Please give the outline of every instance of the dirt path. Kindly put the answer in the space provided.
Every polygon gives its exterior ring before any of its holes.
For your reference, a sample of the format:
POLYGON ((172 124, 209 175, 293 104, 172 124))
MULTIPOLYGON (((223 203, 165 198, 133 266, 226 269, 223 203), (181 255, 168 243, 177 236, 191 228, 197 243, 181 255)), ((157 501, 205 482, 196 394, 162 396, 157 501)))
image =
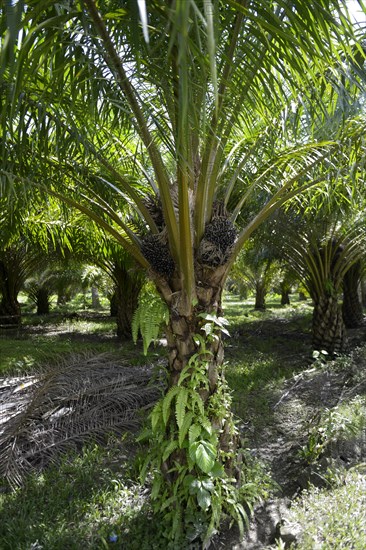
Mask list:
POLYGON ((313 366, 287 380, 280 392, 273 396, 271 407, 273 413, 270 423, 253 435, 248 428, 245 436, 249 439, 251 452, 258 459, 268 465, 273 478, 279 486, 279 491, 269 500, 256 507, 245 539, 241 540, 235 527, 213 543, 212 549, 239 550, 255 550, 277 548, 276 541, 280 536, 287 543, 294 542, 299 534, 294 527, 288 528, 283 520, 292 500, 310 483, 319 486, 324 484, 323 475, 331 455, 333 461, 341 461, 346 467, 366 459, 366 436, 361 440, 345 446, 335 444, 328 452, 328 457, 321 458, 315 466, 309 466, 298 453, 308 440, 309 429, 316 424, 321 413, 351 399, 357 395, 366 395, 366 350, 356 350, 345 363, 344 367, 334 364, 313 366))

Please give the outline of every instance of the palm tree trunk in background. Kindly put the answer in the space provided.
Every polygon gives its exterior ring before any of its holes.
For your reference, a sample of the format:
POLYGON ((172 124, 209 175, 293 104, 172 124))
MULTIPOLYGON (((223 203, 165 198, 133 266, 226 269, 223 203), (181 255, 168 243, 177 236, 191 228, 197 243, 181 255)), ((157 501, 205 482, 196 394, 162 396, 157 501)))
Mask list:
POLYGON ((254 309, 259 310, 265 310, 266 308, 265 299, 267 292, 266 284, 262 281, 260 280, 256 282, 255 295, 255 304, 254 309))
POLYGON ((99 292, 97 287, 96 286, 92 286, 91 288, 92 306, 93 309, 101 309, 101 305, 99 297, 99 292))
POLYGON ((315 303, 313 313, 313 323, 312 327, 313 333, 313 349, 318 351, 325 350, 331 356, 344 351, 346 342, 345 333, 345 327, 342 312, 342 308, 335 296, 323 295, 315 303))
POLYGON ((117 335, 120 340, 130 340, 132 337, 132 329, 131 327, 133 315, 138 305, 138 296, 143 284, 144 279, 142 278, 141 273, 136 271, 127 269, 121 265, 115 266, 114 273, 114 278, 116 285, 115 294, 111 301, 111 311, 113 306, 116 313, 117 335))
POLYGON ((290 303, 290 294, 292 289, 292 285, 289 283, 288 279, 288 275, 286 274, 280 283, 281 297, 281 305, 289 305, 290 303))
POLYGON ((290 289, 287 285, 281 284, 281 305, 289 305, 290 303, 290 295, 291 287, 290 289))
POLYGON ((362 325, 363 321, 363 308, 359 294, 359 285, 361 277, 361 262, 357 262, 346 272, 343 282, 343 299, 342 312, 346 328, 356 328, 362 325))
MULTIPOLYGON (((21 322, 21 309, 17 298, 19 293, 18 286, 18 271, 11 268, 14 265, 10 262, 0 261, 0 291, 2 298, 0 304, 0 325, 19 325, 21 322)), ((15 267, 20 267, 15 264, 15 267)))
POLYGON ((36 300, 37 310, 37 315, 42 315, 49 314, 50 310, 50 294, 47 288, 43 287, 42 287, 37 290, 36 300))
POLYGON ((116 291, 114 291, 112 295, 110 297, 110 313, 111 317, 117 316, 118 307, 117 302, 117 298, 116 291))
POLYGON ((20 325, 21 321, 21 310, 20 305, 16 298, 14 298, 5 293, 2 298, 0 305, 0 325, 20 325))

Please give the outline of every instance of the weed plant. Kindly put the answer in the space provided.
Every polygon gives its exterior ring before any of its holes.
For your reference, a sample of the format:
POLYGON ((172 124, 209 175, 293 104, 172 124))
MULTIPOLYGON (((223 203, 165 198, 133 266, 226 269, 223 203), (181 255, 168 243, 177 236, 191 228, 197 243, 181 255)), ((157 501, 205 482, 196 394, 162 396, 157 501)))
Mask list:
POLYGON ((364 471, 355 468, 338 477, 338 481, 332 488, 322 489, 312 487, 303 492, 302 496, 293 503, 288 521, 303 525, 303 532, 301 538, 296 546, 297 550, 327 549, 332 550, 364 550, 366 546, 366 495, 365 491, 366 481, 366 468, 364 464, 364 471))

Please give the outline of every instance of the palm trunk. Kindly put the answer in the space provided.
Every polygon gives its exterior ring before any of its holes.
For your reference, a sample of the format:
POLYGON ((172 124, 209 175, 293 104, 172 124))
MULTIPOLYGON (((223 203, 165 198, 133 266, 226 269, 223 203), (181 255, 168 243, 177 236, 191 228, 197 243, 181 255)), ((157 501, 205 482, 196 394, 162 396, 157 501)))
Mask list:
POLYGON ((313 349, 318 350, 325 350, 331 356, 344 352, 346 342, 345 333, 345 327, 342 314, 342 309, 336 297, 327 295, 323 295, 315 302, 313 314, 313 349))
POLYGON ((290 291, 288 290, 282 290, 281 295, 281 305, 290 305, 290 291))
POLYGON ((101 309, 101 305, 100 301, 98 288, 96 286, 92 286, 91 288, 92 306, 93 309, 101 309))
POLYGON ((346 328, 356 328, 362 325, 363 321, 363 308, 359 294, 359 286, 361 275, 361 265, 359 261, 346 272, 343 282, 343 299, 342 312, 346 328))
POLYGON ((21 309, 17 298, 18 296, 20 283, 19 282, 19 266, 16 261, 12 262, 13 258, 13 255, 5 253, 6 257, 5 261, 0 261, 0 290, 2 297, 0 304, 0 324, 5 326, 18 325, 21 323, 21 309))
POLYGON ((116 289, 110 297, 110 316, 112 317, 117 316, 118 308, 117 300, 117 296, 116 289))
POLYGON ((114 271, 114 279, 116 286, 114 295, 111 304, 111 309, 113 305, 116 316, 117 330, 117 335, 120 340, 130 340, 132 337, 132 329, 131 327, 133 315, 138 305, 138 296, 143 283, 143 279, 140 272, 128 270, 122 265, 116 265, 114 271))
POLYGON ((4 326, 17 325, 21 324, 21 309, 19 304, 17 300, 12 298, 7 295, 3 296, 0 305, 0 324, 4 326))
POLYGON ((266 308, 265 299, 267 293, 267 289, 265 283, 262 281, 257 281, 256 284, 255 300, 255 304, 254 309, 259 310, 263 310, 263 312, 266 308))
MULTIPOLYGON (((193 306, 187 302, 182 291, 178 288, 173 291, 165 285, 157 285, 170 310, 170 321, 166 331, 169 351, 169 363, 168 386, 165 396, 157 405, 152 414, 155 429, 152 440, 155 446, 156 463, 159 467, 164 482, 157 480, 159 491, 166 491, 164 498, 172 500, 172 515, 176 514, 176 521, 183 526, 185 532, 189 531, 192 525, 192 513, 197 515, 206 514, 206 519, 202 524, 202 532, 197 533, 197 540, 202 540, 207 534, 207 528, 212 519, 212 509, 202 510, 199 497, 195 503, 193 494, 197 485, 181 487, 183 471, 185 474, 184 479, 191 478, 197 484, 211 476, 213 471, 222 471, 211 487, 218 486, 224 478, 225 487, 230 487, 229 479, 240 478, 237 463, 238 436, 230 406, 230 395, 226 385, 223 369, 224 353, 220 327, 222 311, 221 307, 222 279, 212 276, 205 284, 196 288, 197 303, 193 306)), ((205 497, 212 498, 208 492, 205 497)))
POLYGON ((281 296, 281 305, 289 305, 290 303, 290 297, 291 287, 287 282, 286 280, 282 280, 280 284, 281 296))
POLYGON ((37 314, 38 315, 42 315, 49 314, 50 310, 50 295, 48 289, 44 287, 42 287, 37 290, 36 296, 37 314))

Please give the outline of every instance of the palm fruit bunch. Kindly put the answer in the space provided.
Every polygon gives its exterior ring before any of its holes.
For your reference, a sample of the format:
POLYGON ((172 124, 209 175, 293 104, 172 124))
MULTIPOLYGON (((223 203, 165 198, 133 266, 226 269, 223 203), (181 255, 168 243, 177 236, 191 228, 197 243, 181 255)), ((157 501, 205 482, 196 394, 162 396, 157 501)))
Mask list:
POLYGON ((145 206, 149 212, 159 230, 163 229, 165 225, 161 201, 159 196, 151 194, 148 194, 143 201, 145 206))
POLYGON ((225 216, 219 216, 213 218, 207 225, 199 247, 198 254, 199 261, 203 264, 212 267, 217 267, 225 264, 228 260, 233 248, 233 246, 237 238, 237 232, 235 227, 231 221, 225 216))
POLYGON ((173 275, 175 268, 175 264, 170 252, 169 247, 166 241, 163 237, 161 233, 157 234, 149 234, 141 240, 141 252, 150 264, 154 271, 167 278, 169 278, 173 275))
POLYGON ((155 234, 149 233, 141 238, 141 252, 150 264, 154 271, 167 278, 171 277, 175 269, 175 263, 171 256, 168 244, 161 201, 159 196, 150 194, 145 197, 144 203, 155 223, 160 233, 155 234))

